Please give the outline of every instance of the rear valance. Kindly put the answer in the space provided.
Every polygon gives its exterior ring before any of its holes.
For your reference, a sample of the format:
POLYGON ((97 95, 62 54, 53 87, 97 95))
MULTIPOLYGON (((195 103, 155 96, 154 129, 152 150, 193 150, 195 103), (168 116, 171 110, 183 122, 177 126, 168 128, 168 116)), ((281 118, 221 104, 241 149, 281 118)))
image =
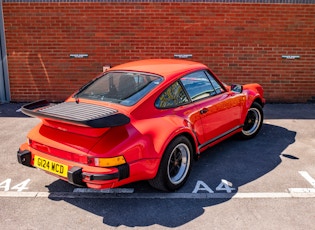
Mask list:
POLYGON ((119 114, 117 110, 103 106, 91 104, 83 103, 69 102, 65 102, 58 104, 52 104, 45 100, 42 100, 27 104, 22 107, 22 112, 27 115, 44 119, 54 120, 69 123, 82 125, 91 127, 96 128, 102 128, 119 126, 128 124, 131 120, 125 115, 120 113, 119 114))

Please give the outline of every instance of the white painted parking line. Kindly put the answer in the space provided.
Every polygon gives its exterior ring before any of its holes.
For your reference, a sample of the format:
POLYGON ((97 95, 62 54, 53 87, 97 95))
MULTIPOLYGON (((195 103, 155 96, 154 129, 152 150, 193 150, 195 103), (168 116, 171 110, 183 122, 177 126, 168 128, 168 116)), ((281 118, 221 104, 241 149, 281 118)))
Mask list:
POLYGON ((76 188, 72 191, 75 193, 133 193, 134 191, 134 189, 132 188, 116 188, 110 189, 96 190, 88 188, 76 188))
MULTIPOLYGON (((292 197, 290 193, 269 193, 265 192, 267 193, 236 193, 234 197, 232 198, 238 198, 242 199, 251 198, 290 198, 292 197)), ((315 193, 314 196, 315 198, 315 193)))
POLYGON ((299 174, 309 182, 314 188, 290 188, 285 192, 245 193, 239 193, 231 192, 236 189, 232 187, 232 183, 226 180, 222 179, 220 184, 216 187, 215 191, 208 186, 205 182, 198 180, 192 193, 134 193, 134 188, 118 188, 98 190, 87 188, 76 188, 71 192, 30 192, 22 191, 28 189, 27 185, 31 181, 28 179, 12 187, 11 186, 11 179, 7 179, 0 183, 0 188, 5 190, 0 192, 0 197, 17 198, 58 198, 62 199, 77 198, 131 198, 139 199, 137 198, 150 199, 250 199, 254 198, 256 199, 263 198, 267 199, 272 198, 315 198, 315 180, 305 171, 299 171, 299 174))
POLYGON ((289 192, 292 193, 315 193, 315 188, 289 188, 289 192))
POLYGON ((305 196, 309 196, 312 197, 315 193, 315 180, 305 171, 299 171, 299 174, 310 183, 313 187, 314 188, 289 188, 288 190, 290 193, 295 195, 295 197, 300 197, 301 195, 305 196))
POLYGON ((311 189, 302 190, 294 189, 289 189, 289 192, 261 193, 118 193, 86 192, 51 192, 53 193, 45 192, 0 192, 0 197, 13 198, 57 198, 64 199, 97 198, 110 199, 114 198, 123 199, 188 199, 254 199, 262 198, 266 199, 281 198, 315 198, 315 190, 311 189))
POLYGON ((303 171, 299 171, 300 175, 304 178, 315 188, 315 179, 312 178, 308 173, 309 172, 303 171))
POLYGON ((0 191, 0 197, 12 197, 17 198, 22 197, 20 198, 36 197, 38 193, 39 192, 21 192, 5 191, 7 192, 0 191))

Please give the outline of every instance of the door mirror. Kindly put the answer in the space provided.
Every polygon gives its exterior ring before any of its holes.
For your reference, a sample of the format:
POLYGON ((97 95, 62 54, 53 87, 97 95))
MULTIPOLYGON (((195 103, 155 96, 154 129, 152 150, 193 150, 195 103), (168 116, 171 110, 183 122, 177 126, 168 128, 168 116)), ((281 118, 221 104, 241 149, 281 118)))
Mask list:
POLYGON ((243 86, 238 84, 235 84, 231 85, 231 91, 239 93, 242 93, 243 89, 243 86))

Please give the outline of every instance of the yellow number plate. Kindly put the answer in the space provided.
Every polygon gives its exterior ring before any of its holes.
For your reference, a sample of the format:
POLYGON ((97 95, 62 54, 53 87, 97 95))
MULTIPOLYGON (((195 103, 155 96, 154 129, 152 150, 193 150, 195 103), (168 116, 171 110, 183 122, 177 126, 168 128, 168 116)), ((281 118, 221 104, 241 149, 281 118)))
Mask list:
POLYGON ((62 164, 49 160, 46 159, 35 155, 34 160, 34 166, 36 167, 44 170, 58 175, 63 177, 67 177, 68 167, 67 165, 62 164))

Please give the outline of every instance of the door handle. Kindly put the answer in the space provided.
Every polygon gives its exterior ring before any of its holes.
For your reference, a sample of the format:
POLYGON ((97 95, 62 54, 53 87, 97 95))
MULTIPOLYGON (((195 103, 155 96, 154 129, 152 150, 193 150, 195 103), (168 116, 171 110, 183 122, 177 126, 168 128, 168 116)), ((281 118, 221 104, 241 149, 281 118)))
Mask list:
POLYGON ((204 108, 200 110, 200 114, 204 114, 208 112, 208 108, 204 108))

